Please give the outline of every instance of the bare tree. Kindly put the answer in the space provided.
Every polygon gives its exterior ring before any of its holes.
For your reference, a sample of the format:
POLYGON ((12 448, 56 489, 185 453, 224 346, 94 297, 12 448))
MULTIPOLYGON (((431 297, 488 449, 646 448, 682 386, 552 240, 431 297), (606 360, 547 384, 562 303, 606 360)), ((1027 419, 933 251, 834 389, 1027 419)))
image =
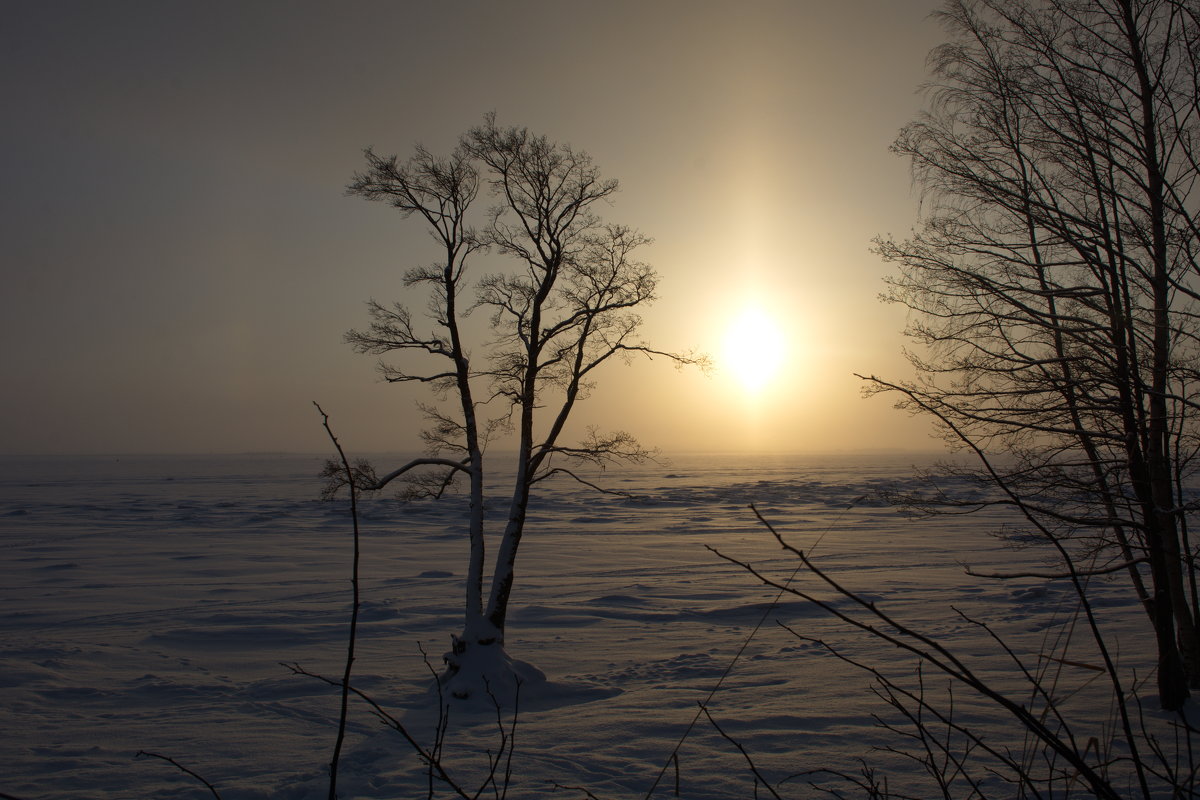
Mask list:
POLYGON ((649 239, 631 228, 605 223, 596 212, 617 190, 617 181, 603 178, 589 155, 519 128, 500 128, 489 114, 483 124, 467 132, 451 155, 440 159, 419 146, 407 163, 366 151, 367 169, 354 177, 347 193, 390 204, 407 217, 417 217, 437 241, 441 255, 436 264, 407 271, 405 288, 426 298, 428 316, 415 317, 406 304, 369 303, 371 324, 346 336, 358 352, 379 355, 419 353, 425 360, 380 364, 385 380, 428 384, 436 401, 420 406, 431 423, 423 435, 428 455, 379 478, 364 469, 362 487, 377 489, 404 474, 416 494, 438 496, 457 474, 468 478, 470 554, 466 580, 464 628, 448 655, 444 680, 458 697, 512 680, 512 664, 504 650, 504 634, 517 557, 536 484, 558 474, 588 483, 575 465, 643 461, 653 454, 626 432, 590 433, 580 442, 563 441, 568 419, 591 389, 598 369, 615 357, 662 356, 676 364, 697 363, 697 358, 655 350, 639 338, 638 308, 653 301, 657 274, 634 255, 649 239), (498 433, 515 433, 514 483, 485 596, 484 449, 498 433), (469 261, 487 248, 512 266, 468 283, 469 261), (463 318, 474 309, 490 314, 490 339, 468 343, 463 318), (485 189, 496 199, 478 229, 472 225, 473 204, 485 189))
MULTIPOLYGON (((1200 618, 1188 521, 1196 507, 1189 485, 1196 470, 1200 288, 1196 180, 1200 163, 1200 7, 1192 0, 950 0, 939 15, 951 38, 932 54, 931 110, 902 131, 893 149, 910 160, 926 201, 923 228, 907 241, 879 240, 878 252, 901 267, 886 298, 913 310, 907 334, 922 346, 908 355, 919 376, 908 383, 869 377, 868 390, 899 394, 899 406, 934 418, 947 440, 977 455, 976 476, 1001 490, 994 502, 1012 505, 1047 542, 1070 542, 1076 555, 1100 555, 1099 567, 1122 568, 1147 614, 1158 649, 1158 693, 1163 708, 1177 709, 1200 682, 1200 618)), ((943 498, 925 497, 924 508, 956 504, 943 498)))

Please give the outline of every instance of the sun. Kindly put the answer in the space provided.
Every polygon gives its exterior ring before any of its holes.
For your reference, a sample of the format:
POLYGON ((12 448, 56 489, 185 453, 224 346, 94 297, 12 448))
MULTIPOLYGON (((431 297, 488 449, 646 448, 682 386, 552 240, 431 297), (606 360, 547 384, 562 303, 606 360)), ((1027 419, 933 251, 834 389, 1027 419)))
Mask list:
POLYGON ((785 339, 783 330, 771 315, 760 307, 752 306, 746 308, 731 320, 724 334, 721 363, 722 371, 732 377, 745 392, 756 395, 763 391, 776 377, 782 368, 785 356, 785 339))

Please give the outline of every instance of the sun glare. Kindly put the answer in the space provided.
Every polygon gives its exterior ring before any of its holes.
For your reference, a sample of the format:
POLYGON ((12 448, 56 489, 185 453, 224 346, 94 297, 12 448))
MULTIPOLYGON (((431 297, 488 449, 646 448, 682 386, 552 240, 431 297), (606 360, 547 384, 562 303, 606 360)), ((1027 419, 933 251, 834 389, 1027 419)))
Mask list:
POLYGON ((781 368, 785 352, 783 331, 771 316, 761 308, 751 306, 732 319, 725 333, 722 357, 722 371, 734 379, 745 392, 758 395, 776 377, 781 368))

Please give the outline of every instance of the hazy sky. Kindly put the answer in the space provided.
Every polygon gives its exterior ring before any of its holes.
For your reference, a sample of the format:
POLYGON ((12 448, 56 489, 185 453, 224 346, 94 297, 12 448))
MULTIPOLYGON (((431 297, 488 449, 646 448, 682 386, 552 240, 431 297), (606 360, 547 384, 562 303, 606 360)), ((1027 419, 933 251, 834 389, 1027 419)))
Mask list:
POLYGON ((0 294, 0 453, 325 451, 314 399, 327 409, 346 446, 357 452, 417 449, 416 390, 379 383, 372 358, 353 354, 341 339, 347 328, 364 325, 366 299, 401 300, 403 270, 430 257, 424 233, 386 207, 342 194, 366 147, 406 156, 416 141, 442 152, 487 113, 587 151, 622 188, 606 218, 633 225, 656 240, 642 255, 660 271, 659 301, 645 312, 651 341, 666 349, 700 348, 718 357, 718 371, 707 377, 654 362, 610 366, 577 421, 627 429, 664 450, 824 451, 886 447, 932 449, 927 425, 892 409, 887 398, 861 399, 855 371, 902 377, 903 312, 876 300, 889 267, 868 251, 873 235, 909 231, 918 205, 905 162, 887 152, 894 135, 921 107, 926 54, 942 35, 928 15, 937 0, 590 2, 38 2, 7 2, 0 32, 0 81, 6 114, 0 137, 4 289, 0 294), (719 364, 728 327, 746 307, 761 307, 781 326, 782 370, 754 394, 719 364))

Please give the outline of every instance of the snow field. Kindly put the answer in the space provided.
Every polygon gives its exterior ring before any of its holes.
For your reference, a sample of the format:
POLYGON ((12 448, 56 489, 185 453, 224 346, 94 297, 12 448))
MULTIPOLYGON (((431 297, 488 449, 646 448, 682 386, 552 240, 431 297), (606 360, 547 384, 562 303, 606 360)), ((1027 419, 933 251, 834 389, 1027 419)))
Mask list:
MULTIPOLYGON (((349 609, 350 528, 346 504, 317 502, 319 458, 247 456, 227 459, 3 462, 0 521, 5 556, 0 569, 0 763, 6 764, 0 790, 27 798, 205 798, 209 791, 158 759, 133 759, 139 749, 169 755, 206 777, 229 800, 322 798, 337 716, 337 691, 279 666, 285 661, 328 676, 340 675, 349 609)), ((748 510, 749 502, 821 566, 908 624, 951 643, 1015 692, 1025 692, 985 633, 949 608, 989 622, 1028 656, 1073 608, 1063 586, 1040 579, 991 582, 965 575, 962 561, 983 572, 1039 565, 1040 550, 1015 548, 986 534, 1004 521, 996 516, 911 521, 873 499, 872 491, 909 481, 908 459, 692 459, 663 468, 609 473, 605 480, 636 498, 600 496, 570 482, 547 486, 522 545, 508 633, 508 651, 547 673, 549 684, 520 702, 510 797, 579 797, 552 784, 583 786, 601 798, 643 798, 708 694, 777 594, 706 549, 706 544, 786 581, 797 566, 748 510)), ((903 681, 914 681, 913 659, 892 647, 856 635, 809 603, 787 596, 765 622, 708 707, 723 729, 741 743, 773 782, 807 769, 855 770, 862 754, 912 774, 912 764, 870 752, 897 740, 876 725, 875 715, 892 719, 866 675, 780 627, 831 642, 903 681)), ((384 496, 367 501, 363 514, 363 603, 354 683, 418 731, 430 732, 435 714, 422 645, 436 668, 460 624, 465 550, 462 497, 401 506, 384 496)), ((358 703, 353 705, 339 784, 342 798, 424 797, 425 772, 403 741, 358 703)), ((752 797, 753 780, 741 755, 702 718, 678 752, 683 797, 752 797)), ((454 708, 451 712, 446 765, 468 785, 483 779, 482 753, 498 744, 495 709, 454 708)), ((1137 616, 1116 582, 1100 593, 1123 659, 1149 678, 1137 616)), ((1062 688, 1084 686, 1069 702, 1099 732, 1108 711, 1087 698, 1101 695, 1087 668, 1063 669, 1062 688)), ((963 697, 956 712, 1008 738, 1007 728, 963 697)), ((1086 665, 1096 658, 1080 634, 1067 657, 1086 665)), ((800 574, 796 586, 830 598, 811 575, 800 574)), ((800 778, 782 784, 798 798, 812 793, 800 778)), ((945 679, 925 673, 928 691, 941 691, 945 679)), ((673 766, 654 797, 669 797, 673 766)))

